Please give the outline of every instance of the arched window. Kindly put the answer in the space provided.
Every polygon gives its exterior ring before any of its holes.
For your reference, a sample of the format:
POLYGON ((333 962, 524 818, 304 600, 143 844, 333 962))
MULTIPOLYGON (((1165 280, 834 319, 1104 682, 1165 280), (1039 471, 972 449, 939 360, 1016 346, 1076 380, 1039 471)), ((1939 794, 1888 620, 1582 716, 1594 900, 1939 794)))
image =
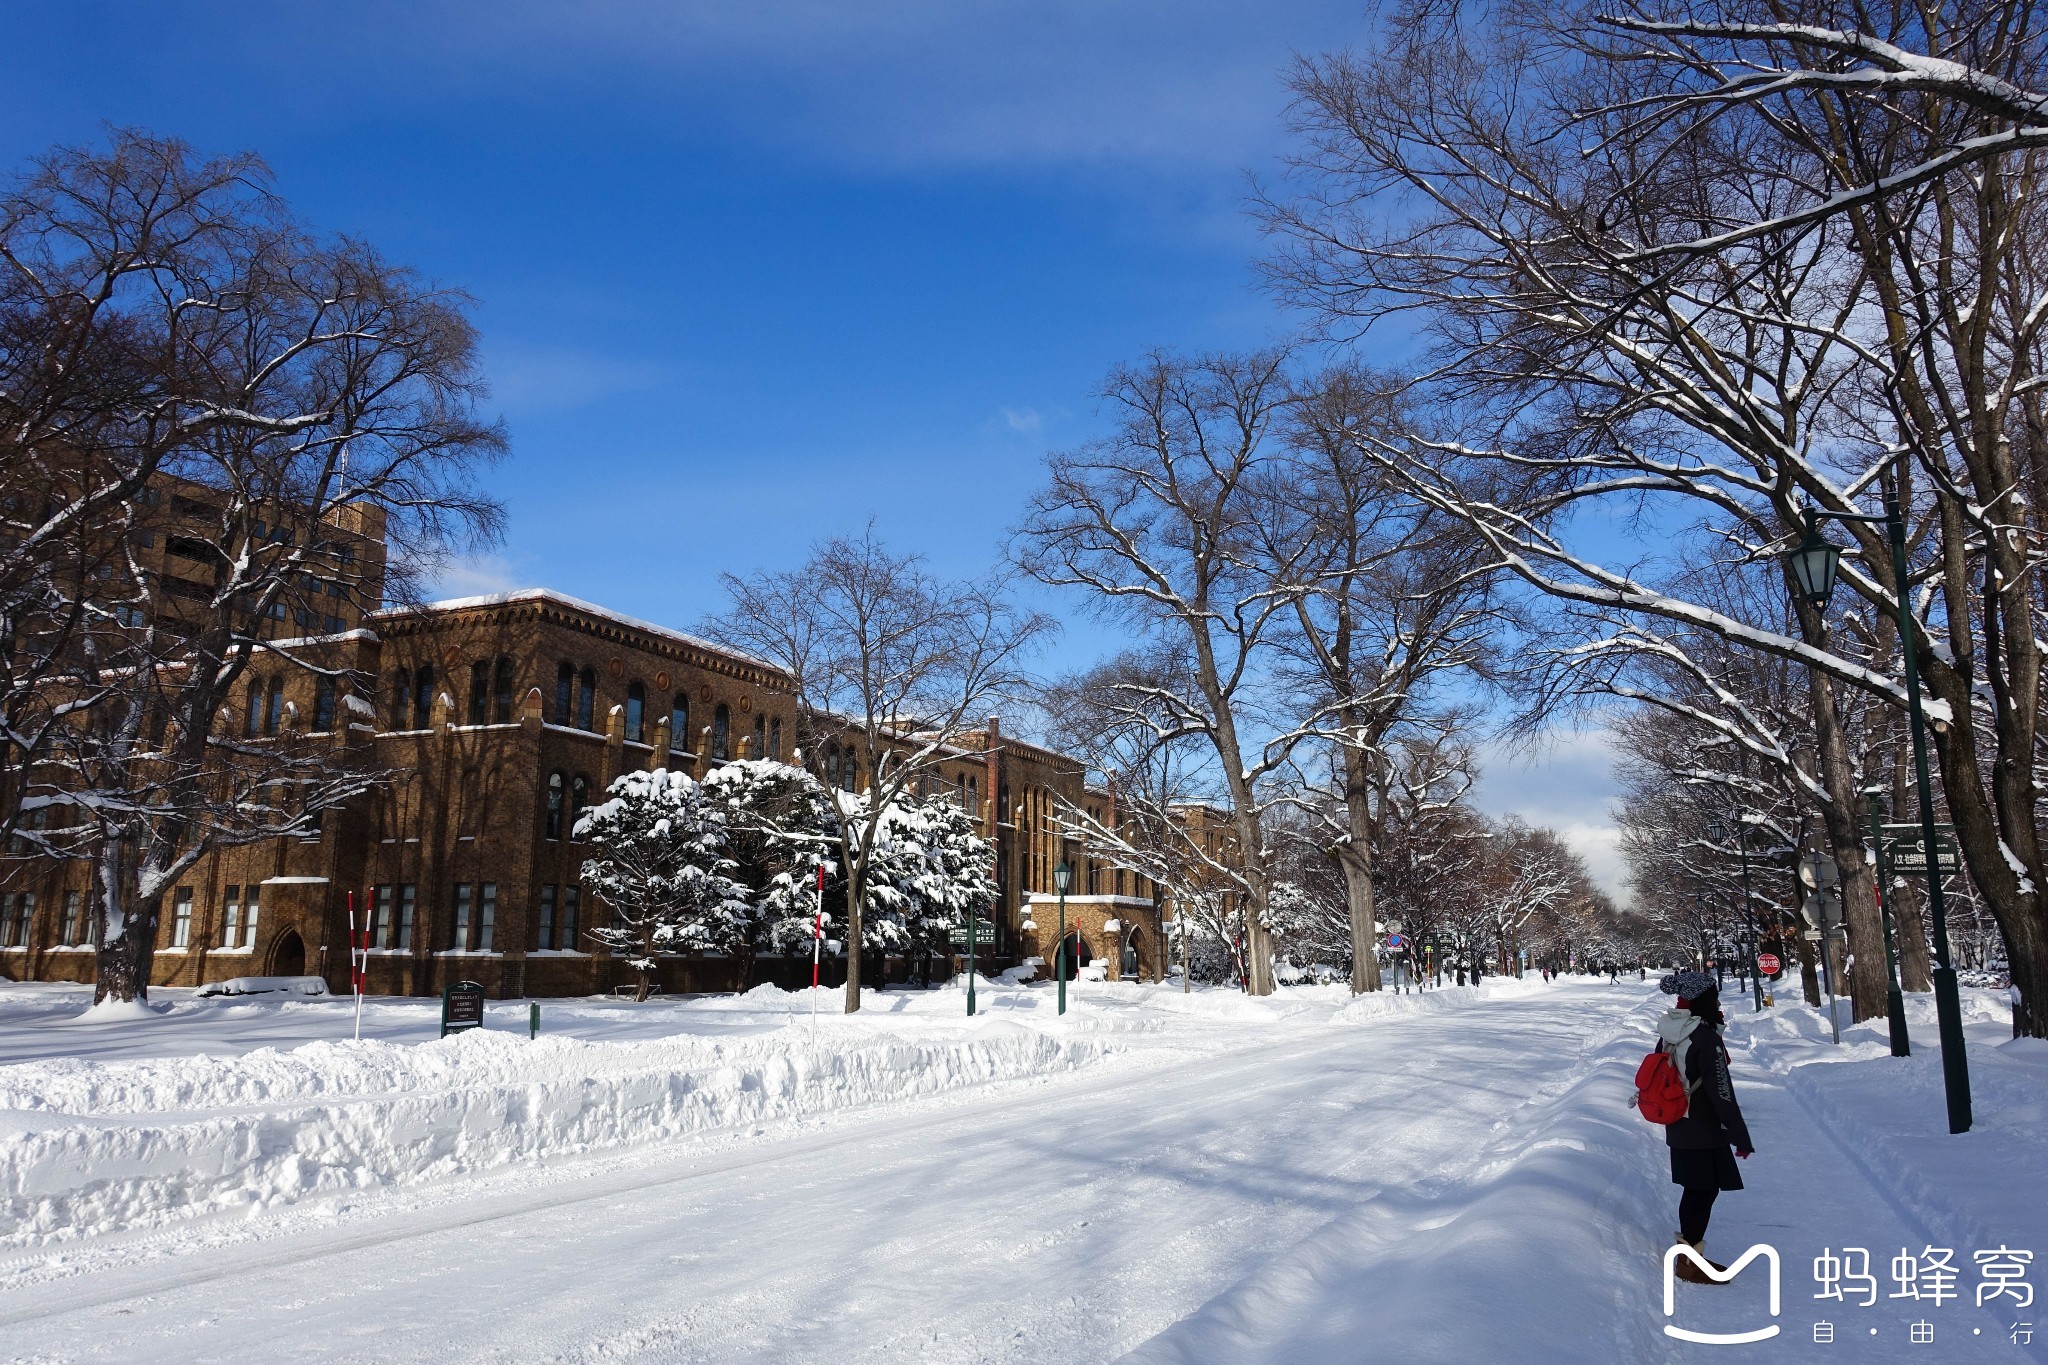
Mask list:
POLYGON ((576 717, 576 727, 586 730, 594 729, 596 682, 594 669, 586 667, 580 673, 576 717))
POLYGON ((509 723, 513 718, 513 663, 509 656, 500 655, 496 661, 493 673, 493 718, 496 723, 509 723))
POLYGON ((731 719, 729 707, 721 702, 714 709, 712 729, 712 758, 722 763, 730 758, 731 736, 731 719))
POLYGON ((263 695, 260 682, 252 677, 247 686, 246 693, 246 709, 243 721, 243 737, 254 737, 258 732, 263 705, 263 695))
POLYGON ((275 735, 278 731, 283 709, 283 685, 282 678, 271 680, 264 720, 264 734, 275 735))
POLYGON ((423 730, 431 727, 434 680, 433 669, 428 665, 421 665, 414 674, 413 691, 413 728, 423 730))
POLYGON ((563 809, 565 781, 562 773, 557 771, 550 774, 547 780, 545 799, 545 838, 549 840, 560 840, 562 832, 563 809))
POLYGON ((588 778, 581 774, 577 774, 570 783, 569 836, 573 842, 577 837, 576 824, 587 802, 589 785, 588 778))
POLYGON ((692 752, 692 739, 689 727, 689 708, 687 696, 679 692, 673 697, 670 721, 670 741, 672 753, 685 754, 692 752))
POLYGON ((322 675, 316 679, 316 691, 311 729, 316 733, 327 733, 333 731, 336 708, 336 685, 333 677, 322 675))
POLYGON ((782 722, 779 717, 771 721, 768 757, 778 762, 782 760, 783 751, 782 742, 782 722))
POLYGON ((468 715, 468 723, 472 725, 483 725, 488 719, 488 711, 491 667, 488 661, 480 660, 472 663, 470 669, 468 715))
POLYGON ((564 726, 571 724, 573 695, 575 680, 575 669, 569 661, 561 661, 558 666, 553 719, 556 724, 564 726))
POLYGON ((400 668, 395 675, 390 696, 390 715, 389 728, 394 731, 407 730, 412 700, 412 680, 410 671, 400 668))
POLYGON ((767 722, 765 716, 756 716, 753 757, 758 759, 767 758, 767 722))
POLYGON ((822 777, 828 787, 835 788, 839 787, 840 750, 836 743, 826 745, 823 756, 822 777))
POLYGON ((640 681, 636 680, 628 685, 624 715, 624 739, 636 743, 644 742, 645 687, 640 681))

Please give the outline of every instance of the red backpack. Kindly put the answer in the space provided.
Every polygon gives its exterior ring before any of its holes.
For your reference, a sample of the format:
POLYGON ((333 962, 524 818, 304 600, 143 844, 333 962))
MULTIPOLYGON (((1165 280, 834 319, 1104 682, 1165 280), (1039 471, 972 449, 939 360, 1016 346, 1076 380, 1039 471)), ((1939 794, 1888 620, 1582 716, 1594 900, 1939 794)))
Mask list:
POLYGON ((1671 1054, 1662 1043, 1639 1064, 1635 1079, 1636 1092, 1631 1102, 1648 1122, 1666 1125, 1677 1122, 1686 1116, 1689 1106, 1689 1088, 1677 1067, 1671 1054))

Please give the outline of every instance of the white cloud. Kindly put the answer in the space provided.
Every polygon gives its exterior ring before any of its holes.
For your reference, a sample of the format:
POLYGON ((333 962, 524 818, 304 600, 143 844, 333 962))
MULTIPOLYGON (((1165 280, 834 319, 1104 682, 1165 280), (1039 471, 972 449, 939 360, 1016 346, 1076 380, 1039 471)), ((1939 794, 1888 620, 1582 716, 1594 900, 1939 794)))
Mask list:
POLYGON ((1619 792, 1613 770, 1614 755, 1608 734, 1603 730, 1555 732, 1524 752, 1488 745, 1478 754, 1482 769, 1473 797, 1475 806, 1491 816, 1515 815, 1530 824, 1553 828, 1584 859, 1596 881, 1620 902, 1628 902, 1627 869, 1619 848, 1620 832, 1612 811, 1619 792))
POLYGON ((680 382, 676 367, 640 359, 623 359, 565 347, 496 342, 488 348, 485 367, 496 406, 509 413, 539 414, 584 408, 621 395, 650 391, 680 382))
POLYGON ((423 596, 429 600, 494 594, 513 591, 528 586, 508 560, 496 553, 478 556, 452 559, 446 562, 423 591, 423 596))
POLYGON ((1032 407, 1015 408, 1005 407, 1000 410, 1000 415, 1006 427, 1013 433, 1026 434, 1036 433, 1041 430, 1044 420, 1042 414, 1032 407))

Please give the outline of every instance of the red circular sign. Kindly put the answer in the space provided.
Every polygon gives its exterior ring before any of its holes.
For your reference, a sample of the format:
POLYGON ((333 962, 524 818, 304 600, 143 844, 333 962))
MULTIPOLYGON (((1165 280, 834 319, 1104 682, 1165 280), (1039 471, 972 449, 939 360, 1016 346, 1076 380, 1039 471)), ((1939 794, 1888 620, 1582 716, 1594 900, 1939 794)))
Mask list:
POLYGON ((1758 968, 1764 975, 1774 975, 1780 970, 1781 964, 1780 959, 1774 954, 1765 952, 1758 955, 1757 962, 1758 968))

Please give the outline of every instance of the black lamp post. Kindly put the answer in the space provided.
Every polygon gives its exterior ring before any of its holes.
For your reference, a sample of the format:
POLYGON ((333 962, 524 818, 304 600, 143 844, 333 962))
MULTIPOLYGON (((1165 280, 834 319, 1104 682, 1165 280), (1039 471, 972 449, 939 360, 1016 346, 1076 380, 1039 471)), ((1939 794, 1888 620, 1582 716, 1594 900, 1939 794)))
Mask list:
POLYGON ((1057 1013, 1063 1015, 1066 1009, 1068 948, 1066 931, 1065 898, 1072 879, 1072 870, 1070 864, 1063 860, 1054 868, 1054 878, 1059 904, 1059 933, 1056 949, 1056 977, 1058 985, 1058 1000, 1057 1013))
MULTIPOLYGON (((1736 835, 1740 852, 1745 918, 1750 930, 1750 969, 1748 973, 1753 995, 1753 1013, 1761 1013, 1764 1007, 1761 980, 1756 968, 1756 960, 1760 950, 1760 928, 1757 922, 1752 894, 1746 844, 1746 824, 1739 816, 1736 823, 1736 835)), ((1727 828, 1720 819, 1710 821, 1708 834, 1717 844, 1725 838, 1727 828)))
POLYGON ((1904 522, 1895 487, 1885 490, 1883 515, 1815 511, 1801 544, 1786 555, 1789 569, 1808 603, 1824 610, 1834 589, 1841 550, 1821 537, 1818 524, 1823 518, 1885 525, 1893 575, 1922 840, 1928 857, 1927 883, 1937 965, 1932 971, 1950 1131, 1963 1134, 1972 1127, 1972 1105, 1956 975, 1951 960, 1931 785, 1910 596, 1904 522))

